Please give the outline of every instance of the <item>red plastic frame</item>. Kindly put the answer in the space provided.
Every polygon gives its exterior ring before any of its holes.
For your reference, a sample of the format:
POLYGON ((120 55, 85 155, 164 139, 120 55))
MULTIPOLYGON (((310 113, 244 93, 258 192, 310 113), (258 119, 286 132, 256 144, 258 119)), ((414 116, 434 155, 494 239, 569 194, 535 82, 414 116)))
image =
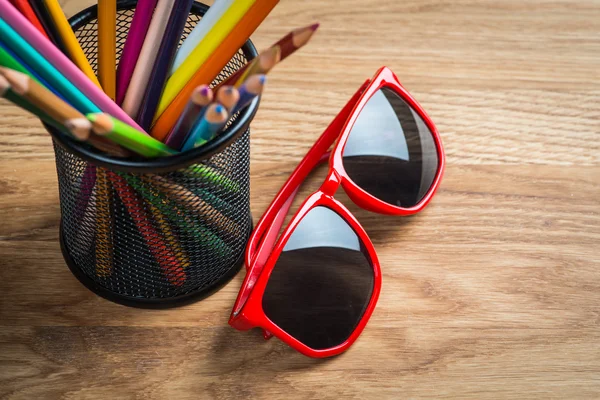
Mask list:
POLYGON ((382 67, 371 80, 367 80, 354 95, 328 127, 303 159, 279 192, 255 228, 247 245, 245 262, 247 273, 232 312, 229 324, 240 331, 258 327, 262 328, 266 339, 275 336, 296 350, 310 357, 326 357, 336 355, 346 350, 357 338, 363 330, 375 307, 381 287, 381 275, 379 261, 371 241, 358 221, 333 195, 341 185, 353 202, 364 209, 389 215, 410 215, 421 211, 429 202, 439 186, 444 170, 445 158, 439 133, 431 120, 419 104, 402 86, 393 72, 386 67, 382 67), (319 206, 324 206, 338 213, 353 229, 363 243, 370 258, 374 274, 374 286, 371 298, 361 320, 351 335, 344 343, 332 348, 316 350, 305 345, 281 329, 266 316, 262 308, 262 298, 271 273, 285 245, 301 219, 313 208, 319 206), (433 135, 439 158, 438 169, 430 190, 417 205, 411 208, 403 208, 380 201, 357 186, 348 176, 343 166, 342 155, 345 144, 358 115, 372 95, 384 86, 393 90, 420 115, 433 135), (277 237, 289 209, 301 184, 318 164, 328 159, 330 168, 325 181, 318 190, 306 199, 279 238, 277 237), (335 140, 339 139, 333 150, 328 152, 335 140))

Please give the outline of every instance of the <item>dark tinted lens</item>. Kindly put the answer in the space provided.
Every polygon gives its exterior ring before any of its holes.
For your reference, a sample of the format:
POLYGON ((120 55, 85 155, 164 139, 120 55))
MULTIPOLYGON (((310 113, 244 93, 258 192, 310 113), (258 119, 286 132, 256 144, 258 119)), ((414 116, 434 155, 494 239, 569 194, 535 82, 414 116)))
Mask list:
POLYGON ((431 187, 438 168, 438 156, 433 136, 421 117, 393 91, 387 88, 382 88, 372 96, 356 120, 345 146, 343 156, 344 167, 350 178, 360 187, 375 197, 387 203, 408 209, 418 204, 431 187))
POLYGON ((360 320, 371 297, 374 281, 374 276, 371 264, 364 252, 363 245, 354 231, 338 214, 325 207, 316 207, 305 216, 294 231, 275 265, 267 285, 262 302, 263 309, 268 318, 290 335, 312 349, 327 349, 343 343, 351 334, 360 320))

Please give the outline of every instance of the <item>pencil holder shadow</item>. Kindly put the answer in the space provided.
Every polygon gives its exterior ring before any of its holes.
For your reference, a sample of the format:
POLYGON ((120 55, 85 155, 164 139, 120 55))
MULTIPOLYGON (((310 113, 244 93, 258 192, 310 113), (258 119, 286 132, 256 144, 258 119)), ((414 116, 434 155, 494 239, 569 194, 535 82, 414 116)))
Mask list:
MULTIPOLYGON (((121 159, 104 154, 82 142, 77 142, 48 127, 53 137, 59 186, 61 213, 61 246, 65 260, 75 276, 92 291, 110 300, 127 305, 145 307, 168 307, 197 300, 213 292, 233 277, 241 267, 245 246, 252 228, 249 197, 250 137, 249 125, 258 107, 258 98, 232 118, 224 132, 206 145, 175 156, 151 160, 121 159)), ((97 10, 94 5, 71 18, 71 23, 92 66, 96 67, 97 54, 96 25, 97 10)), ((125 41, 136 1, 118 2, 117 33, 118 56, 125 41)), ((249 40, 230 61, 213 83, 222 81, 258 54, 249 40)), ((195 2, 183 36, 188 34, 209 7, 195 2)))

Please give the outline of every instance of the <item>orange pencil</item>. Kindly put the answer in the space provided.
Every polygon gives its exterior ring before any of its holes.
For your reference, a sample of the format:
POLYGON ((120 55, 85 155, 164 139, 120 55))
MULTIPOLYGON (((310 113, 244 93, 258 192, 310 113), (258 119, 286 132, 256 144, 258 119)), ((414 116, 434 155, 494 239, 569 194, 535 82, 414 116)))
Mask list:
POLYGON ((171 129, 176 123, 179 117, 183 111, 191 95, 195 88, 203 84, 210 84, 223 68, 237 52, 238 50, 266 17, 275 6, 279 0, 258 0, 251 7, 242 19, 220 45, 218 51, 214 52, 188 82, 175 98, 164 111, 161 115, 156 114, 153 128, 151 130, 151 136, 163 141, 171 129))

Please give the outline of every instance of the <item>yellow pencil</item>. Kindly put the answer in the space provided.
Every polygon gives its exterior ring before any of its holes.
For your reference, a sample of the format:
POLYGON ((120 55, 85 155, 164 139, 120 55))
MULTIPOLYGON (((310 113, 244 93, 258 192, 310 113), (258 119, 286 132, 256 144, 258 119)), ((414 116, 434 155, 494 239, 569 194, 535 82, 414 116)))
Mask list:
POLYGON ((186 254, 180 245, 177 238, 170 228, 169 223, 165 219, 161 212, 153 205, 149 201, 147 203, 158 225, 163 236, 172 250, 174 254, 181 263, 182 268, 188 268, 190 264, 189 260, 186 254))
POLYGON ((107 277, 111 275, 113 267, 113 252, 111 222, 112 208, 110 184, 104 168, 97 167, 96 172, 96 245, 95 249, 96 257, 96 274, 100 277, 107 277))
POLYGON ((100 88, 101 88, 100 84, 96 75, 81 47, 58 1, 59 0, 43 0, 56 28, 59 33, 64 44, 68 52, 69 57, 90 80, 100 88))
POLYGON ((116 0, 99 0, 98 5, 98 72, 99 80, 104 91, 110 98, 115 99, 116 85, 116 0))
MULTIPOLYGON (((161 114, 185 86, 195 73, 217 49, 257 0, 239 0, 232 3, 219 20, 213 27, 206 36, 195 48, 177 70, 173 74, 167 82, 159 103, 156 118, 161 114)), ((203 82, 209 84, 212 82, 203 82)))

